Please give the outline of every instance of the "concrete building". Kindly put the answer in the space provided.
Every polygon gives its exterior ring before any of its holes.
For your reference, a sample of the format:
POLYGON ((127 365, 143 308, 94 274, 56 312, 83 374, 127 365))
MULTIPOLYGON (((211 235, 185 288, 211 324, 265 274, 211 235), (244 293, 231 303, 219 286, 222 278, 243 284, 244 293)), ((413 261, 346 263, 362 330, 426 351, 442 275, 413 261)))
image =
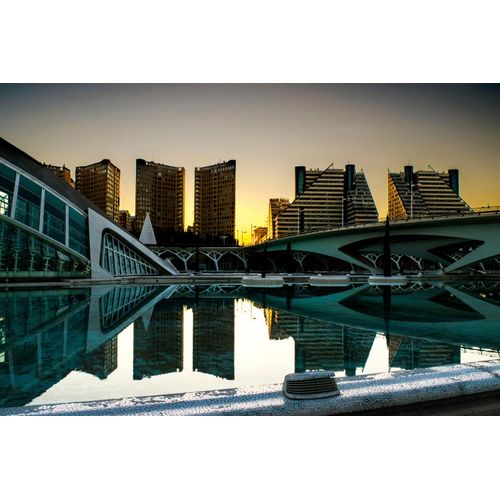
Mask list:
POLYGON ((194 233, 203 239, 208 239, 218 242, 223 235, 228 239, 227 243, 234 241, 235 225, 235 190, 236 160, 229 161, 195 169, 194 224, 194 233))
POLYGON ((295 171, 295 179, 296 197, 276 218, 276 238, 306 232, 323 230, 343 226, 378 221, 378 213, 363 171, 356 172, 354 164, 347 164, 344 169, 335 169, 331 166, 324 170, 308 170, 303 166, 296 166, 295 171))
POLYGON ((164 261, 117 224, 113 222, 96 206, 80 192, 72 188, 61 178, 54 175, 39 162, 0 137, 0 279, 38 279, 42 280, 86 277, 99 278, 109 278, 115 276, 156 275, 178 274, 177 270, 168 261, 164 261))
POLYGON ((453 214, 468 213, 472 212, 471 207, 459 196, 459 169, 451 169, 446 172, 437 172, 433 170, 419 171, 414 172, 413 165, 406 165, 403 172, 395 173, 388 173, 388 214, 391 219, 402 219, 453 214))
POLYGON ((131 216, 128 210, 120 210, 119 213, 119 223, 121 227, 122 227, 129 232, 133 231, 132 230, 132 221, 131 216))
POLYGON ((120 170, 108 159, 104 159, 99 162, 89 165, 76 167, 76 178, 75 187, 80 192, 108 216, 113 222, 118 222, 119 216, 120 184, 120 170))
POLYGON ((252 243, 254 244, 258 244, 264 242, 267 238, 268 228, 266 227, 257 227, 253 228, 253 236, 252 234, 253 239, 252 243))
POLYGON ((70 169, 68 169, 64 164, 61 168, 61 166, 57 166, 43 163, 43 165, 50 170, 56 175, 59 177, 63 178, 70 186, 74 188, 75 186, 75 182, 72 178, 70 169))
POLYGON ((136 219, 137 231, 141 230, 145 220, 148 211, 155 231, 184 231, 184 202, 185 180, 185 171, 184 167, 178 167, 137 159, 136 164, 136 219))
POLYGON ((276 219, 279 213, 286 209, 290 203, 288 198, 271 198, 269 201, 268 224, 268 238, 272 239, 277 237, 276 224, 276 219))

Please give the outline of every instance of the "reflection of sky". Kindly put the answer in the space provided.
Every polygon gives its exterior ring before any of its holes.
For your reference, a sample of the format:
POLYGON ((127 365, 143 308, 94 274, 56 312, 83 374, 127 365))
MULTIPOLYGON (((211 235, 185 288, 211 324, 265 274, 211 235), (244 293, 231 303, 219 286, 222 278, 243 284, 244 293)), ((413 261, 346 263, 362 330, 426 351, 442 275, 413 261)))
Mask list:
POLYGON ((381 215, 385 212, 387 202, 386 169, 397 170, 409 160, 419 169, 431 164, 438 171, 458 166, 461 172, 462 195, 471 205, 500 204, 498 172, 500 168, 500 140, 499 86, 491 85, 237 85, 0 85, 0 135, 41 161, 73 167, 109 158, 122 170, 121 206, 135 212, 135 158, 141 158, 186 167, 186 225, 193 223, 194 167, 232 158, 237 159, 237 228, 248 230, 251 224, 265 224, 269 197, 293 197, 293 166, 302 164, 312 168, 325 168, 333 161, 338 168, 350 160, 365 171, 381 215))
MULTIPOLYGON (((291 337, 279 340, 270 340, 263 309, 255 307, 250 300, 241 299, 236 302, 234 330, 235 337, 234 348, 234 358, 235 380, 225 380, 209 374, 193 371, 193 314, 191 309, 184 308, 183 349, 183 370, 140 380, 133 380, 134 335, 134 325, 129 325, 118 337, 118 367, 103 381, 92 375, 86 373, 74 371, 34 400, 31 404, 59 403, 63 402, 108 399, 137 396, 168 394, 277 383, 281 383, 285 375, 295 371, 295 341, 291 337)), ((385 336, 379 333, 375 337, 364 368, 357 370, 356 375, 385 372, 388 370, 389 353, 385 336)), ((477 352, 461 351, 460 362, 467 362, 492 359, 491 355, 483 355, 477 352)), ((344 376, 346 372, 336 372, 336 376, 344 376)), ((393 366, 392 371, 400 369, 393 366)))

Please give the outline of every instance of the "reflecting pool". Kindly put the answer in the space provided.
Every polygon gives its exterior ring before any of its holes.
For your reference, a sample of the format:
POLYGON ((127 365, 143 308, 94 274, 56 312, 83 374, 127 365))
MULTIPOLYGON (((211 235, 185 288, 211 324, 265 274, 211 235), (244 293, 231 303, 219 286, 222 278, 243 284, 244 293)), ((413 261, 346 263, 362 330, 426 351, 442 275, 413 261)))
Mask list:
POLYGON ((219 389, 281 382, 287 373, 319 369, 332 370, 340 377, 499 358, 500 352, 500 282, 417 283, 394 287, 359 285, 331 288, 298 285, 266 290, 245 288, 232 285, 180 286, 125 286, 27 290, 0 290, 0 407, 106 399, 219 389))

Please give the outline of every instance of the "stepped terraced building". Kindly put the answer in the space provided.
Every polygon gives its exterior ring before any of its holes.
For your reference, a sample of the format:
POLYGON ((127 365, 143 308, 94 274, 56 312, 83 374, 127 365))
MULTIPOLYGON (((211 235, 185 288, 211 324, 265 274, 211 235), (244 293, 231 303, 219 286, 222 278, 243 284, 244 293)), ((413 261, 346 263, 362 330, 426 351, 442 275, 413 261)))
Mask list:
POLYGON ((378 213, 363 171, 357 173, 354 164, 347 164, 344 169, 336 169, 331 166, 324 170, 308 170, 303 166, 296 166, 295 171, 295 191, 296 198, 274 218, 275 233, 274 237, 281 237, 306 232, 324 230, 342 226, 378 221, 378 213))
POLYGON ((446 172, 436 172, 432 170, 414 172, 413 165, 406 165, 403 172, 395 173, 388 173, 388 214, 391 219, 402 219, 466 213, 472 212, 472 208, 459 196, 459 169, 451 169, 446 172))

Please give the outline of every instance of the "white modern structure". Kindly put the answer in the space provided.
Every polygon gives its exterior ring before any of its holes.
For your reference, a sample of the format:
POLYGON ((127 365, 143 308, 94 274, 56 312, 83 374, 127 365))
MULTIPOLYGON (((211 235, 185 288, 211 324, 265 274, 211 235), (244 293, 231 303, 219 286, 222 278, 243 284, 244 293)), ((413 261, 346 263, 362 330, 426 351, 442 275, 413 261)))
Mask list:
POLYGON ((132 235, 115 223, 81 194, 36 160, 6 141, 0 138, 0 280, 35 279, 55 279, 81 277, 110 278, 119 276, 170 275, 178 274, 177 269, 169 262, 160 258, 132 235))

